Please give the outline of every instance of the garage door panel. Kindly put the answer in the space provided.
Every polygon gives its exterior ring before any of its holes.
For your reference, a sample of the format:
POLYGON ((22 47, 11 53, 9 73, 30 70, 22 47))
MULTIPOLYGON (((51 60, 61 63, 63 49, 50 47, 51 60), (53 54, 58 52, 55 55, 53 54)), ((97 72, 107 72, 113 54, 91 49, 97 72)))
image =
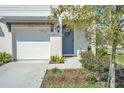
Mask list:
POLYGON ((36 44, 27 43, 29 44, 17 43, 18 50, 21 52, 26 52, 27 50, 27 54, 29 52, 33 52, 33 50, 31 49, 35 49, 35 51, 47 51, 49 48, 49 43, 39 44, 34 43, 36 44), (28 51, 28 50, 32 50, 32 51, 28 51), (22 51, 22 49, 23 49, 23 50, 22 51))
POLYGON ((49 31, 44 32, 46 31, 42 31, 42 28, 41 30, 37 30, 27 29, 26 30, 22 29, 23 30, 18 30, 18 32, 16 32, 16 36, 18 41, 25 41, 26 42, 27 41, 36 42, 40 41, 38 42, 42 41, 45 42, 43 41, 48 41, 49 43, 49 37, 50 39, 49 35, 49 31))
POLYGON ((50 29, 46 28, 47 30, 44 31, 44 27, 42 30, 42 26, 40 29, 38 28, 39 29, 35 28, 36 29, 29 27, 31 28, 25 28, 27 29, 21 28, 16 29, 16 39, 17 55, 17 59, 49 59, 50 55, 50 29))

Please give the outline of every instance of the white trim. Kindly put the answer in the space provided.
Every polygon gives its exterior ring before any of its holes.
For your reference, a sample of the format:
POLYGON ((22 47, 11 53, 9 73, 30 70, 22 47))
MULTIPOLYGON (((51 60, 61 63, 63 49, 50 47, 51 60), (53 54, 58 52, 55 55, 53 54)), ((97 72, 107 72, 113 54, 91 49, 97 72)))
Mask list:
POLYGON ((32 22, 37 23, 35 22, 40 23, 45 23, 43 24, 48 23, 49 23, 49 17, 45 16, 39 17, 41 16, 37 17, 39 16, 35 17, 37 16, 27 16, 29 17, 25 16, 21 17, 23 16, 4 16, 6 17, 1 17, 0 19, 5 22, 9 22, 14 23, 14 22, 18 23, 16 22, 21 23, 27 23, 25 22, 30 23, 34 23, 32 22))
POLYGON ((44 5, 45 6, 41 5, 43 6, 37 5, 38 6, 34 5, 27 5, 29 6, 23 5, 11 5, 13 6, 7 5, 3 5, 5 6, 0 5, 0 11, 34 11, 32 10, 39 11, 50 11, 52 9, 50 7, 52 6, 44 5))

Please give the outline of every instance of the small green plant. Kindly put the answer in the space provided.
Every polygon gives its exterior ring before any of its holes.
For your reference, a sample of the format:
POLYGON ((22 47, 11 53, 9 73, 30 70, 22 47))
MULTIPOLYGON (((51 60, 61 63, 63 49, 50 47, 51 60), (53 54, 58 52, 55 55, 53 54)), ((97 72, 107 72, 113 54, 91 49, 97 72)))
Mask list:
POLYGON ((101 80, 106 81, 108 80, 108 74, 110 73, 106 72, 104 73, 102 73, 101 80))
POLYGON ((54 80, 54 76, 48 76, 47 80, 49 81, 53 81, 54 80))
POLYGON ((4 52, 2 52, 4 53, 0 52, 0 64, 6 63, 12 60, 12 56, 8 53, 4 52))
POLYGON ((51 56, 50 61, 53 63, 63 63, 65 59, 63 56, 62 56, 54 55, 56 56, 51 56))
POLYGON ((83 78, 87 81, 93 81, 95 79, 94 74, 95 73, 90 73, 88 74, 83 78))
POLYGON ((79 69, 77 69, 77 71, 78 73, 83 74, 85 73, 85 68, 83 67, 79 69))
POLYGON ((52 69, 53 74, 54 73, 58 73, 62 71, 56 67, 52 69))

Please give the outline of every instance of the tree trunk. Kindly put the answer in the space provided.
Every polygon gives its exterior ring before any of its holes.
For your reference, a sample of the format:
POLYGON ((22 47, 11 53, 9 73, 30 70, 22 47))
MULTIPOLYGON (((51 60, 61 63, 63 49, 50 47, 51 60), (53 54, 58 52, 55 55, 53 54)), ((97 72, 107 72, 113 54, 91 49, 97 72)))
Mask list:
POLYGON ((113 50, 112 53, 111 66, 111 75, 110 73, 111 77, 110 84, 110 88, 114 88, 115 86, 115 60, 116 48, 111 49, 113 50))
POLYGON ((112 50, 112 54, 111 59, 109 72, 108 85, 108 87, 113 88, 115 88, 115 63, 116 49, 116 40, 113 40, 112 50))

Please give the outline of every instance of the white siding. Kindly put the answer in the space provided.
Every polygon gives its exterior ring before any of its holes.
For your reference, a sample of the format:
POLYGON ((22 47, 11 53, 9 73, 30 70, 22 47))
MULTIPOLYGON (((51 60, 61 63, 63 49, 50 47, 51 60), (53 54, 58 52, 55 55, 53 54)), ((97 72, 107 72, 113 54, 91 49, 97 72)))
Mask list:
POLYGON ((7 52, 12 54, 12 36, 11 32, 9 32, 7 27, 5 23, 1 23, 0 21, 0 28, 1 26, 0 34, 1 32, 0 39, 0 52, 7 52))
POLYGON ((50 11, 50 6, 0 6, 0 16, 49 16, 51 14, 50 11))
POLYGON ((0 16, 50 16, 50 11, 0 11, 0 16))

